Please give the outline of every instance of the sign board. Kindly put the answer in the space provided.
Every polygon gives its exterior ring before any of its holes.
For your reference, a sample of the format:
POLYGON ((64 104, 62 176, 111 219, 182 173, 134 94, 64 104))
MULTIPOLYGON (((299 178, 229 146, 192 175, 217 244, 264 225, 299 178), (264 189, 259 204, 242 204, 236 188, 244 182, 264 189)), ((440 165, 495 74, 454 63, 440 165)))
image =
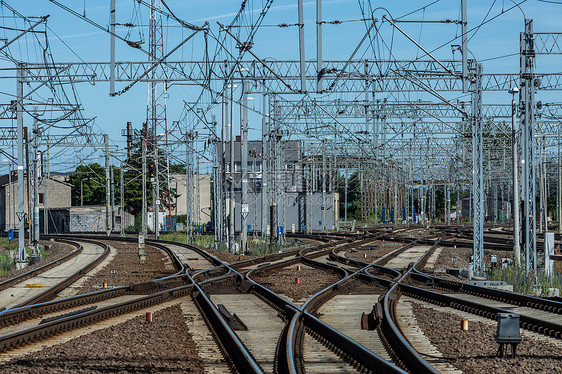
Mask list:
POLYGON ((199 225, 198 230, 198 231, 201 235, 203 232, 203 225, 199 225))
POLYGON ((247 204, 242 204, 241 207, 241 212, 242 216, 244 219, 248 216, 249 212, 249 205, 247 204))
POLYGON ((284 230, 283 226, 278 226, 278 235, 280 236, 284 235, 284 230))
POLYGON ((16 212, 17 216, 19 221, 22 221, 25 217, 25 212, 16 212))
POLYGON ((292 233, 294 234, 296 230, 296 226, 293 222, 291 229, 292 229, 292 233))
POLYGON ((14 239, 13 229, 9 229, 8 232, 8 240, 11 241, 14 239))
POLYGON ((161 203, 160 199, 157 199, 156 202, 157 205, 160 205, 161 203))

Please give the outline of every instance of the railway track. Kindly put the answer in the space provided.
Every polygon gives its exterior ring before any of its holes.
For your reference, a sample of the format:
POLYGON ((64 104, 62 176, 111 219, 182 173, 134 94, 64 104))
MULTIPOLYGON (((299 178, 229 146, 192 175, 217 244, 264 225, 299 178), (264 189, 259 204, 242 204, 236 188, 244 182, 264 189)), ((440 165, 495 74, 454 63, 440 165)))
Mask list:
MULTIPOLYGON (((435 250, 453 244, 455 239, 448 230, 439 242, 436 231, 426 232, 431 239, 414 239, 402 227, 398 233, 380 229, 377 233, 340 236, 313 235, 319 244, 295 251, 226 264, 199 248, 184 244, 150 240, 146 242, 167 252, 177 270, 175 274, 144 283, 18 307, 0 313, 0 349, 7 350, 69 330, 76 329, 154 306, 178 302, 192 318, 191 326, 202 338, 199 343, 206 352, 210 368, 222 373, 226 368, 239 373, 264 372, 284 373, 345 372, 456 372, 415 327, 416 321, 412 319, 410 331, 400 321, 414 315, 408 307, 415 300, 492 319, 500 312, 510 311, 521 313, 521 327, 557 338, 561 338, 562 305, 552 301, 473 286, 423 273, 423 268, 435 250), (265 275, 298 267, 304 272, 309 270, 337 274, 338 280, 304 299, 292 301, 256 280, 265 275), (360 254, 371 253, 381 247, 382 239, 388 246, 374 261, 362 261, 360 254), (207 326, 194 324, 198 312, 207 326), (212 360, 220 351, 225 358, 212 360)), ((75 240, 88 240, 85 236, 75 240)))

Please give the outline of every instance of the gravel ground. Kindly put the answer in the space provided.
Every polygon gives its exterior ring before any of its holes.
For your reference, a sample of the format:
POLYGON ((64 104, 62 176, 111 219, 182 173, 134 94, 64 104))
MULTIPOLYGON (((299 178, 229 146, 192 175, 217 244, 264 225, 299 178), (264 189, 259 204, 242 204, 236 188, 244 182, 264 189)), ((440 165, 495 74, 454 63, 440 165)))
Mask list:
POLYGON ((107 242, 117 253, 110 263, 98 272, 88 278, 83 286, 78 290, 77 294, 81 294, 100 290, 100 285, 107 281, 109 287, 136 284, 145 282, 175 273, 174 267, 169 257, 164 251, 155 248, 149 245, 145 246, 147 258, 146 264, 140 264, 137 253, 139 244, 127 242, 113 241, 107 242))
MULTIPOLYGON (((455 269, 460 268, 468 269, 468 265, 472 252, 472 248, 462 248, 444 247, 439 256, 435 264, 434 268, 451 268, 455 269)), ((497 257, 498 265, 500 264, 501 258, 510 258, 512 252, 506 251, 484 249, 484 263, 489 267, 491 263, 490 256, 494 253, 497 257)))
POLYGON ((226 263, 231 263, 240 261, 244 260, 253 259, 261 256, 253 255, 238 255, 230 253, 213 250, 214 249, 202 248, 206 251, 220 260, 226 263))
MULTIPOLYGON (((208 252, 222 261, 226 263, 230 263, 262 257, 263 256, 255 254, 239 255, 207 248, 201 248, 208 252)), ((315 240, 304 238, 298 238, 299 245, 287 249, 287 251, 294 251, 298 249, 313 245, 320 243, 315 240)))
POLYGON ((94 332, 58 345, 52 346, 19 359, 10 361, 0 366, 0 370, 5 373, 186 373, 203 373, 203 361, 199 358, 196 346, 185 324, 185 318, 178 304, 160 311, 153 313, 153 323, 147 323, 143 315, 115 326, 94 332))
MULTIPOLYGON (((47 256, 40 261, 40 262, 22 269, 17 270, 15 269, 11 272, 1 277, 0 278, 0 282, 14 277, 23 273, 25 273, 53 261, 57 260, 66 255, 77 249, 75 246, 61 242, 57 241, 41 240, 40 245, 46 246, 50 246, 51 250, 48 252, 47 256)), ((3 248, 0 250, 9 252, 3 248)), ((15 245, 17 246, 17 241, 15 245)))
POLYGON ((450 313, 442 313, 423 306, 417 303, 413 303, 413 310, 419 325, 426 336, 451 363, 466 374, 479 373, 562 373, 562 358, 560 348, 539 340, 524 339, 517 347, 517 359, 496 357, 498 346, 493 337, 496 331, 495 327, 488 324, 470 321, 468 331, 461 331, 459 317, 450 313))
POLYGON ((356 260, 367 262, 372 262, 393 251, 407 244, 402 242, 384 241, 377 241, 370 243, 368 245, 356 248, 356 249, 345 252, 345 257, 356 260))
POLYGON ((283 294, 290 298, 295 302, 299 300, 307 299, 319 291, 334 283, 340 279, 337 275, 329 271, 324 270, 303 265, 294 264, 284 268, 262 275, 257 274, 252 277, 255 281, 260 283, 277 293, 283 294), (301 284, 296 284, 296 278, 299 278, 301 284), (297 270, 297 266, 301 266, 301 271, 297 270))

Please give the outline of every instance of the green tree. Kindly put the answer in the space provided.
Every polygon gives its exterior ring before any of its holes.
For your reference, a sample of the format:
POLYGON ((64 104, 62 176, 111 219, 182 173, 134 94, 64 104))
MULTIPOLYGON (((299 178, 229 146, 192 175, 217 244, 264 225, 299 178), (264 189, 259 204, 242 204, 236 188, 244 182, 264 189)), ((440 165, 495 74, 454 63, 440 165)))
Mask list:
POLYGON ((97 163, 92 164, 79 165, 74 172, 70 173, 68 182, 72 185, 71 192, 72 205, 77 206, 84 205, 100 205, 105 204, 105 169, 97 163))

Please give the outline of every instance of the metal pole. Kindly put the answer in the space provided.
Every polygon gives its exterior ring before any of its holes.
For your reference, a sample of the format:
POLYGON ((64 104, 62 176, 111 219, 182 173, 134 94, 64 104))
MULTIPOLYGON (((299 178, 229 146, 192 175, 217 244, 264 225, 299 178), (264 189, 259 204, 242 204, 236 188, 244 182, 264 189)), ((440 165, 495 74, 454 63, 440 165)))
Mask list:
POLYGON ((325 139, 323 139, 322 142, 322 209, 322 225, 321 227, 322 231, 326 231, 326 218, 327 220, 326 213, 326 178, 327 174, 326 169, 326 154, 325 139))
POLYGON ((226 173, 226 153, 227 135, 226 128, 228 123, 227 96, 227 81, 225 81, 224 90, 222 96, 222 118, 221 141, 221 184, 222 182, 221 189, 222 194, 220 199, 221 221, 220 241, 227 243, 228 241, 228 232, 226 205, 227 180, 226 173))
POLYGON ((47 142, 46 157, 44 157, 43 162, 47 174, 45 178, 43 178, 44 196, 43 202, 44 214, 44 227, 43 231, 44 235, 48 235, 49 232, 48 227, 49 208, 48 201, 49 201, 48 196, 48 182, 50 178, 49 154, 49 149, 48 138, 47 136, 47 142))
POLYGON ((191 243, 192 239, 191 234, 193 219, 192 215, 193 209, 192 210, 193 188, 192 189, 193 176, 191 170, 192 170, 193 164, 191 157, 192 151, 192 143, 191 141, 192 137, 192 133, 187 133, 186 136, 186 229, 187 227, 186 235, 186 239, 187 243, 191 243))
POLYGON ((109 93, 112 97, 115 93, 115 33, 116 21, 115 17, 116 15, 115 4, 115 0, 111 0, 110 3, 110 93, 109 93))
POLYGON ((114 170, 112 166, 110 169, 110 184, 111 204, 111 225, 112 229, 115 228, 115 189, 114 174, 114 170))
POLYGON ((38 125, 38 121, 36 117, 34 117, 33 122, 33 196, 33 204, 32 228, 31 226, 32 234, 32 245, 33 245, 31 261, 32 264, 39 262, 41 258, 39 250, 39 180, 38 156, 39 158, 38 149, 38 138, 39 134, 38 125))
POLYGON ((11 175, 12 177, 12 169, 11 162, 12 161, 8 160, 9 164, 8 185, 8 229, 12 229, 12 190, 13 188, 11 175))
POLYGON ((345 223, 347 226, 347 219, 348 199, 348 166, 347 161, 346 159, 345 166, 345 178, 344 197, 344 217, 345 223))
POLYGON ((146 181, 147 175, 146 161, 147 151, 147 142, 146 131, 144 131, 144 135, 145 136, 141 135, 142 147, 142 204, 141 223, 141 227, 142 225, 141 231, 146 238, 147 232, 147 190, 146 185, 147 179, 146 181))
POLYGON ((111 215, 112 214, 110 202, 111 196, 110 178, 109 151, 109 139, 108 134, 104 134, 105 154, 105 167, 106 189, 106 235, 110 237, 112 228, 111 215))
POLYGON ((321 93, 323 91, 322 78, 323 61, 322 58, 322 0, 316 0, 316 20, 317 28, 316 26, 317 56, 317 93, 321 93))
POLYGON ((473 178, 472 184, 473 190, 473 216, 474 220, 473 227, 473 264, 474 272, 478 274, 483 270, 483 235, 484 213, 484 198, 483 171, 482 173, 483 161, 482 123, 481 112, 481 78, 482 66, 473 62, 473 67, 476 79, 472 89, 472 96, 471 100, 472 106, 472 128, 473 156, 472 168, 473 178))
POLYGON ((235 207, 234 184, 234 171, 235 165, 234 156, 234 147, 235 139, 233 122, 234 118, 234 104, 233 99, 234 83, 235 82, 231 81, 230 88, 231 89, 230 96, 230 114, 229 118, 230 130, 230 171, 229 175, 230 189, 229 197, 230 195, 229 216, 229 252, 234 253, 235 235, 235 207))
POLYGON ((462 34, 462 81, 463 93, 468 93, 468 74, 467 45, 467 0, 461 0, 461 14, 462 22, 461 26, 462 34))
POLYGON ((18 221, 18 255, 16 265, 18 269, 24 268, 26 265, 25 242, 25 231, 24 220, 25 216, 24 205, 24 163, 23 140, 23 89, 24 69, 23 64, 19 63, 17 65, 17 85, 16 89, 17 93, 17 105, 16 109, 17 121, 17 146, 18 164, 17 168, 18 198, 18 209, 17 213, 18 221))
POLYGON ((298 12, 299 34, 299 43, 300 65, 300 73, 301 89, 301 93, 306 93, 306 77, 305 54, 305 50, 304 31, 303 8, 303 0, 298 0, 298 12))
POLYGON ((249 207, 247 201, 248 182, 247 167, 248 149, 247 138, 248 134, 247 119, 247 94, 245 90, 245 81, 242 79, 241 86, 242 102, 240 106, 240 124, 241 142, 240 146, 241 158, 241 247, 240 249, 242 253, 246 253, 248 249, 247 246, 247 217, 249 213, 249 207))
POLYGON ((120 176, 120 206, 121 218, 120 223, 121 221, 120 228, 120 236, 125 236, 124 227, 125 229, 125 212, 124 207, 125 209, 124 192, 124 172, 125 170, 123 166, 123 163, 121 163, 120 176))
MULTIPOLYGON (((155 238, 159 240, 159 230, 160 226, 159 217, 159 197, 160 199, 159 190, 159 163, 158 140, 158 136, 155 132, 154 137, 155 138, 154 145, 153 156, 154 168, 153 191, 153 202, 154 224, 154 230, 155 238)), ((153 128, 156 133, 157 129, 155 125, 153 128)))
POLYGON ((263 113, 262 118, 262 189, 261 187, 262 195, 262 206, 261 227, 262 237, 265 241, 268 235, 267 230, 268 215, 269 211, 268 202, 268 173, 267 156, 269 158, 267 136, 268 138, 268 129, 267 108, 268 110, 267 101, 267 94, 264 80, 262 84, 263 89, 262 108, 263 113))
POLYGON ((558 224, 559 233, 562 233, 562 221, 561 217, 562 211, 562 171, 561 148, 561 127, 559 124, 558 129, 558 191, 557 195, 558 199, 557 204, 558 210, 557 214, 558 224))
POLYGON ((548 200, 547 202, 548 191, 546 183, 547 179, 546 170, 546 140, 543 134, 542 152, 543 150, 542 159, 542 179, 541 183, 542 189, 542 194, 541 199, 543 208, 544 230, 542 230, 543 234, 548 232, 548 200))

